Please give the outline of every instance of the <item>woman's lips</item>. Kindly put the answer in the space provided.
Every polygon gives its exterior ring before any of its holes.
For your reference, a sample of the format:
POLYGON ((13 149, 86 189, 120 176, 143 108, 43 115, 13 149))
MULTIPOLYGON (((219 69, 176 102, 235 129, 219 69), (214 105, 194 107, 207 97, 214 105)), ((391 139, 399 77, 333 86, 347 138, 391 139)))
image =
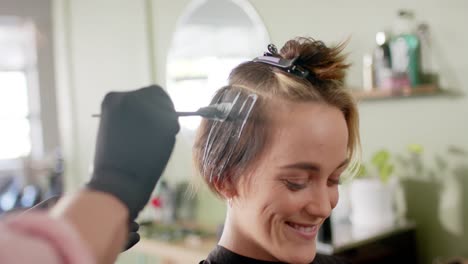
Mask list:
POLYGON ((286 224, 289 228, 291 230, 299 236, 304 239, 309 240, 315 239, 316 236, 319 228, 319 225, 307 224, 303 224, 292 222, 287 221, 286 224))

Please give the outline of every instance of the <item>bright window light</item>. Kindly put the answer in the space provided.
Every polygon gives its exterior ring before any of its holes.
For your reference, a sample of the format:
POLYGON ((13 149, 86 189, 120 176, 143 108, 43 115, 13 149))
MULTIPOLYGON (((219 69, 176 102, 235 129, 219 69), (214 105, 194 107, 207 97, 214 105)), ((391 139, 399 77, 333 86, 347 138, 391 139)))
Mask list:
MULTIPOLYGON (((176 60, 169 65, 168 72, 169 77, 168 82, 168 91, 175 105, 176 111, 195 111, 201 107, 208 106, 216 90, 226 85, 229 74, 232 69, 242 62, 247 61, 247 58, 241 58, 203 57, 203 58, 188 60, 176 60)), ((196 130, 200 123, 200 117, 181 117, 180 122, 181 126, 191 131, 196 130)))
POLYGON ((20 71, 0 71, 0 155, 0 159, 13 159, 29 155, 31 149, 30 124, 28 118, 29 111, 28 104, 27 83, 25 73, 20 71))

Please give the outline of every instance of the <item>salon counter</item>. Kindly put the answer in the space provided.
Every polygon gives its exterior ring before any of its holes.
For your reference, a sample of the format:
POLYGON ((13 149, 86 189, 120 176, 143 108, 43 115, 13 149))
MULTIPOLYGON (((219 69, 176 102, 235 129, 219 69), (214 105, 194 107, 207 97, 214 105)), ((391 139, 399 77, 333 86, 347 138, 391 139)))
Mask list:
POLYGON ((216 245, 216 240, 208 240, 198 241, 195 237, 193 242, 188 241, 181 243, 177 243, 165 242, 157 240, 143 238, 132 250, 132 251, 144 254, 144 255, 158 259, 160 264, 176 264, 197 263, 205 258, 216 245))
MULTIPOLYGON (((164 264, 169 263, 173 264, 184 263, 197 263, 201 260, 206 258, 211 250, 217 245, 217 235, 218 231, 216 227, 197 224, 193 221, 178 221, 169 223, 155 222, 141 222, 139 232, 141 236, 141 240, 130 251, 130 255, 139 256, 138 263, 159 263, 164 264)), ((133 263, 130 261, 125 262, 118 262, 121 263, 133 263)))

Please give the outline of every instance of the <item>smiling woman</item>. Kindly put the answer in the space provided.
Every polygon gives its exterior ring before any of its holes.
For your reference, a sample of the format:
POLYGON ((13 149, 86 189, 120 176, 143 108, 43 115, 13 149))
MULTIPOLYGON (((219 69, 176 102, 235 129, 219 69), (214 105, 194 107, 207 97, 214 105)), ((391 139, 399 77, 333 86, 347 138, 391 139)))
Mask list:
POLYGON ((203 263, 340 263, 330 257, 316 255, 316 235, 321 225, 330 215, 338 200, 338 185, 341 178, 354 174, 360 146, 357 105, 352 97, 342 86, 347 65, 341 53, 345 45, 327 47, 323 42, 304 38, 287 41, 279 53, 273 45, 268 46, 269 52, 263 56, 241 64, 232 71, 229 78, 229 88, 219 89, 212 102, 221 102, 224 94, 233 91, 257 95, 258 99, 238 140, 229 145, 219 147, 226 151, 217 157, 205 154, 211 127, 216 125, 226 132, 210 142, 210 146, 227 142, 223 137, 229 137, 228 129, 233 127, 229 122, 203 121, 199 129, 194 151, 195 162, 203 178, 212 191, 228 201, 228 210, 223 233, 218 246, 203 263), (219 166, 225 168, 217 174, 219 166))

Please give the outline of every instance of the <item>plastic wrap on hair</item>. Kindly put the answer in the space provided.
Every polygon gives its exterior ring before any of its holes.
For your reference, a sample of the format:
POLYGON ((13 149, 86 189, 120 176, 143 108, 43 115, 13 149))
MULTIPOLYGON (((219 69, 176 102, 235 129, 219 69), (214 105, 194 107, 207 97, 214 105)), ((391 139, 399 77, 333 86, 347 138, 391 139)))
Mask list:
POLYGON ((226 119, 222 120, 213 120, 209 121, 211 126, 203 152, 203 164, 202 171, 203 175, 209 176, 209 182, 213 181, 214 177, 220 179, 225 176, 224 172, 229 163, 236 148, 258 98, 256 94, 250 93, 231 87, 224 87, 224 92, 214 104, 231 104, 226 108, 229 112, 226 119))

